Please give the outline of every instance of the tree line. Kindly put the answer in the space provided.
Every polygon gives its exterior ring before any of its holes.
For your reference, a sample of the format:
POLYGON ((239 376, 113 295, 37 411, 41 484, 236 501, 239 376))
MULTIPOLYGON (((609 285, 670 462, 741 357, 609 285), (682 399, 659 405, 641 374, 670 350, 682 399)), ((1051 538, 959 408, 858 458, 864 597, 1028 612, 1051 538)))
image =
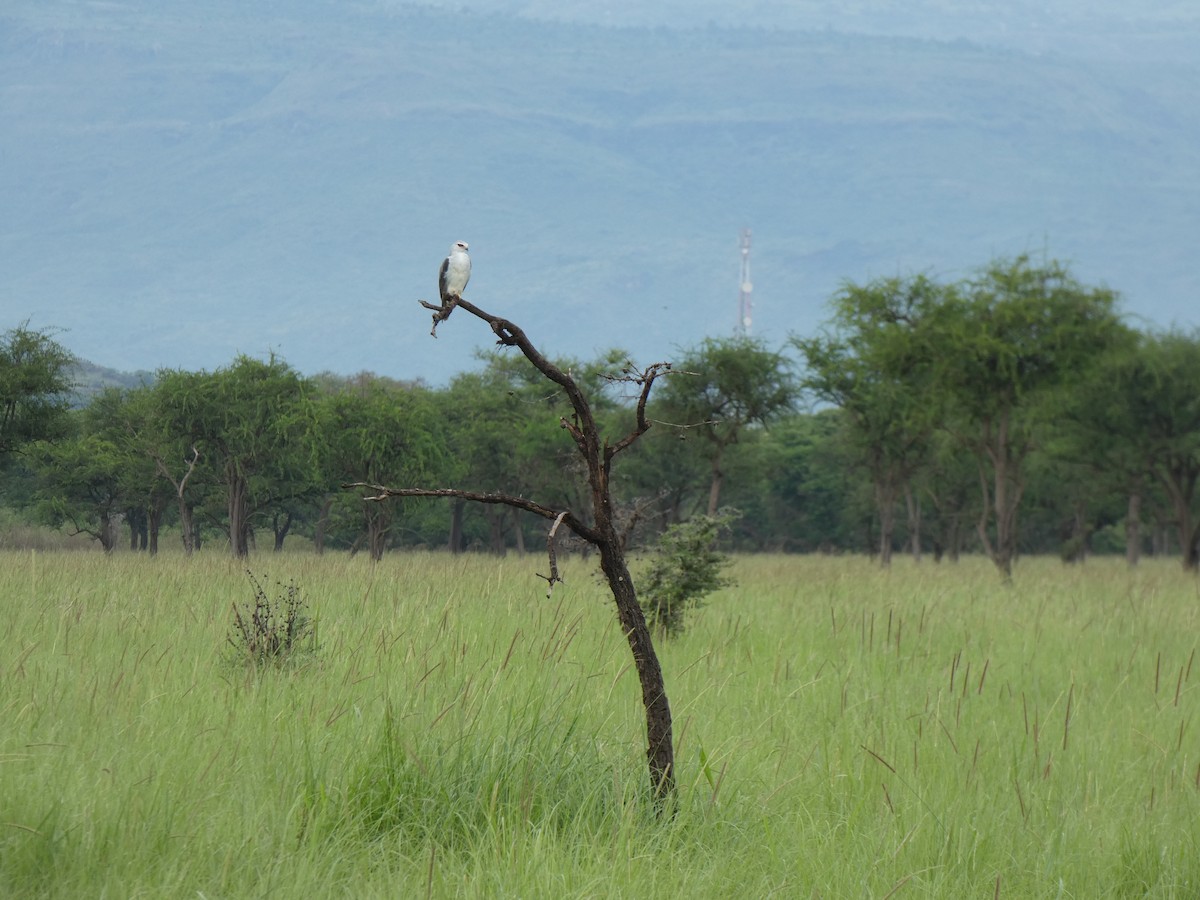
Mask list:
MULTIPOLYGON (((677 353, 644 410, 650 429, 629 452, 611 487, 623 528, 633 542, 651 541, 667 527, 700 513, 736 508, 728 539, 737 550, 871 552, 886 566, 894 552, 955 558, 962 552, 985 552, 1005 578, 1022 553, 1056 553, 1075 561, 1093 552, 1178 553, 1188 570, 1200 563, 1200 514, 1195 499, 1200 466, 1200 333, 1135 329, 1122 318, 1112 290, 1080 284, 1062 264, 1020 258, 997 260, 957 283, 916 275, 846 283, 831 300, 828 321, 817 336, 793 336, 777 349, 748 336, 710 338, 677 353)), ((265 542, 280 550, 289 535, 303 535, 319 553, 330 547, 380 557, 390 549, 419 546, 501 553, 544 539, 544 524, 510 507, 366 502, 345 484, 439 484, 539 498, 565 509, 585 509, 573 449, 560 424, 572 416, 570 400, 509 347, 482 353, 478 367, 439 387, 376 376, 302 375, 278 357, 238 357, 215 371, 162 370, 140 387, 103 389, 83 405, 72 405, 71 356, 53 337, 25 325, 0 338, 0 503, 26 517, 93 537, 108 551, 125 535, 132 548, 154 552, 165 527, 191 552, 206 541, 220 541, 241 557, 265 542)), ((616 350, 589 361, 554 359, 586 392, 598 422, 617 431, 634 427, 637 397, 629 388, 633 363, 616 350)))

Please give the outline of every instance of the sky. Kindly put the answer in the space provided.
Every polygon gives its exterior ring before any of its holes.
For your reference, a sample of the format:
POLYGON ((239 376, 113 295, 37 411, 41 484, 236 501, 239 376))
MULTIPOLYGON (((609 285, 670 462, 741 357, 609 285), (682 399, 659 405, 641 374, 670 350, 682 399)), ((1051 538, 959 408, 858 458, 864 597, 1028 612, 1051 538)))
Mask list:
MULTIPOLYGON (((812 331, 836 279, 807 277, 820 264, 838 277, 857 278, 933 268, 940 277, 959 278, 994 254, 1048 251, 1080 259, 1082 277, 1104 279, 1105 260, 1062 229, 1073 214, 1091 228, 1088 172, 1065 194, 1034 197, 1027 228, 989 233, 983 221, 975 257, 949 261, 939 253, 938 238, 917 208, 913 242, 899 246, 899 225, 880 238, 859 234, 853 192, 844 197, 845 222, 783 227, 808 212, 801 199, 786 207, 767 192, 739 204, 734 171, 725 185, 657 177, 672 161, 608 146, 593 121, 638 117, 638 102, 654 114, 654 85, 627 85, 598 58, 577 61, 598 71, 593 92, 571 88, 596 106, 550 155, 534 158, 505 129, 525 125, 517 91, 555 91, 557 85, 512 85, 513 109, 471 107, 472 78, 496 78, 484 59, 452 60, 404 74, 417 93, 329 78, 321 68, 299 68, 251 102, 238 94, 256 86, 223 86, 218 76, 196 87, 195 96, 157 97, 153 85, 135 84, 139 107, 131 110, 129 84, 77 83, 79 97, 112 96, 99 115, 48 123, 72 137, 71 155, 36 187, 0 206, 35 204, 47 237, 26 241, 19 213, 0 228, 0 328, 24 321, 61 328, 65 345, 95 362, 118 368, 216 368, 236 353, 277 352, 305 372, 368 370, 442 383, 490 342, 452 321, 432 344, 424 315, 403 313, 419 297, 431 296, 438 263, 452 239, 470 239, 476 266, 472 289, 489 297, 536 296, 522 311, 555 350, 583 357, 617 344, 657 359, 679 345, 728 331, 735 315, 738 231, 754 226, 755 332, 778 345, 790 331, 812 331), (363 167, 378 163, 366 150, 393 133, 349 135, 337 147, 351 158, 301 157, 315 125, 306 114, 313 97, 326 104, 380 103, 381 117, 436 116, 439 104, 452 99, 465 121, 447 123, 447 148, 389 147, 397 167, 430 165, 433 201, 405 202, 385 180, 356 178, 354 152, 363 149, 363 167), (246 158, 244 175, 236 172, 242 106, 288 131, 275 159, 246 158), (107 151, 109 116, 142 124, 153 172, 128 171, 119 146, 107 151), (178 145, 202 146, 209 128, 226 170, 220 179, 173 177, 178 145), (536 197, 547 212, 540 228, 514 232, 509 211, 536 197), (562 299, 568 286, 587 283, 614 300, 581 308, 562 299), (632 222, 638 238, 625 244, 610 232, 614 207, 632 222), (667 206, 683 190, 695 208, 685 221, 667 206), (651 295, 632 331, 628 296, 651 295), (591 157, 608 180, 582 190, 591 157), (478 169, 464 195, 454 165, 478 169), (325 297, 317 313, 300 306, 305 291, 325 297), (67 237, 55 231, 60 214, 76 231, 67 237), (258 223, 247 210, 256 204, 273 218, 258 223), (673 283, 687 284, 686 298, 663 289, 673 283), (69 304, 55 299, 72 290, 84 300, 69 304), (476 209, 479 184, 494 189, 476 209), (489 147, 474 145, 487 126, 489 147)), ((1038 58, 1097 60, 1120 83, 1120 65, 1171 66, 1200 75, 1200 2, 1028 2, 965 3, 942 0, 830 2, 576 2, 569 0, 449 0, 427 4, 439 16, 509 15, 627 29, 823 29, 1006 49, 1038 58)), ((124 26, 116 9, 170 17, 171 4, 87 6, 90 27, 73 36, 54 26, 86 7, 54 0, 14 0, 13 8, 43 28, 32 56, 52 72, 57 54, 95 52, 103 37, 124 26)), ((1158 210, 1169 207, 1194 224, 1197 186, 1189 169, 1177 183, 1161 180, 1152 200, 1129 191, 1126 220, 1111 223, 1117 264, 1121 231, 1152 227, 1158 210)), ((1131 312, 1150 324, 1200 326, 1200 303, 1186 307, 1191 271, 1170 272, 1174 307, 1155 307, 1154 290, 1118 281, 1112 287, 1130 290, 1131 312)), ((343 75, 381 49, 333 20, 326 57, 343 75)), ((0 63, 0 106, 36 120, 40 86, 0 63)), ((204 53, 205 29, 164 29, 145 51, 169 64, 176 40, 204 53)), ((763 108, 762 126, 748 139, 770 143, 772 106, 731 92, 712 102, 763 108)), ((1178 97, 1150 97, 1168 118, 1197 95, 1181 77, 1178 97)), ((1106 98, 1080 97, 1092 121, 1112 114, 1106 98)), ((683 169, 711 149, 701 145, 680 150, 683 169)), ((294 17, 324 5, 310 0, 287 8, 294 17)), ((1015 198, 999 195, 975 200, 1002 208, 1015 198)), ((871 187, 881 192, 910 189, 892 180, 871 187)), ((69 116, 73 106, 60 99, 52 114, 69 116)), ((1200 234, 1172 235, 1194 247, 1200 234)), ((281 19, 279 43, 287 43, 287 19, 281 19)), ((963 186, 945 185, 947 203, 963 186)))

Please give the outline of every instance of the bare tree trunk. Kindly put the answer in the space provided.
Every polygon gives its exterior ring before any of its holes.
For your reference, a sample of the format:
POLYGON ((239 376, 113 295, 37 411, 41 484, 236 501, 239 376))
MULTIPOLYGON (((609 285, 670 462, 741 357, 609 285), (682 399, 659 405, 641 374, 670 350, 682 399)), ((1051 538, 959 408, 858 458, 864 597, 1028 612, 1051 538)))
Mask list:
POLYGON ((366 541, 370 558, 375 562, 379 562, 384 554, 392 518, 389 511, 384 507, 376 505, 368 505, 366 509, 366 541))
POLYGON ((648 743, 647 755, 652 795, 660 799, 674 794, 675 782, 673 759, 672 717, 666 693, 662 671, 619 541, 615 533, 600 545, 601 567, 605 574, 616 604, 620 623, 630 647, 641 687, 646 719, 648 743))
POLYGON ((319 555, 324 554, 326 533, 328 527, 330 510, 334 501, 334 495, 331 494, 323 499, 314 530, 314 546, 315 552, 319 555))
POLYGON ((194 507, 181 497, 178 502, 179 508, 182 542, 186 556, 191 556, 195 550, 199 549, 198 532, 194 519, 194 507))
POLYGON ((910 552, 915 562, 920 562, 922 554, 921 527, 922 518, 920 500, 909 484, 905 484, 904 492, 907 514, 907 522, 910 552))
POLYGON ((106 555, 112 553, 115 547, 118 536, 117 530, 118 526, 107 511, 102 511, 99 517, 99 526, 97 536, 101 544, 103 551, 106 555))
POLYGON ((489 549, 491 554, 499 556, 506 556, 506 548, 504 528, 506 516, 503 510, 488 510, 487 519, 489 527, 489 549))
POLYGON ((165 500, 160 498, 150 505, 148 512, 148 551, 151 556, 157 555, 158 549, 158 542, 161 526, 165 500))
POLYGON ((1127 564, 1131 567, 1139 565, 1141 550, 1141 509, 1142 497, 1140 489, 1131 490, 1128 498, 1127 513, 1125 521, 1126 550, 1125 552, 1127 564))
POLYGON ((981 463, 980 475, 983 486, 983 503, 978 528, 980 540, 1005 582, 1011 581, 1017 546, 1017 512, 1023 488, 1017 467, 1009 446, 1009 423, 1006 417, 1002 417, 993 436, 989 425, 985 433, 986 453, 992 464, 993 473, 990 510, 986 472, 981 463), (989 518, 994 516, 995 542, 990 541, 987 527, 989 518))
POLYGON ((157 470, 175 486, 185 555, 190 556, 199 546, 199 534, 194 522, 194 505, 188 502, 185 497, 186 486, 200 458, 198 450, 192 446, 192 458, 185 461, 187 468, 180 478, 176 479, 159 455, 154 457, 157 470))
POLYGON ((1200 525, 1193 517, 1191 505, 1198 474, 1188 462, 1159 473, 1171 504, 1180 548, 1182 565, 1185 571, 1196 571, 1200 566, 1200 525))
POLYGON ((130 551, 135 552, 146 549, 147 539, 147 526, 144 508, 132 507, 125 511, 125 517, 130 533, 130 551))
POLYGON ((279 554, 283 549, 284 541, 290 530, 293 520, 291 512, 286 512, 283 517, 283 521, 280 523, 280 515, 277 513, 273 516, 272 525, 274 536, 274 544, 273 551, 279 554))
POLYGON ((228 525, 232 555, 241 558, 249 555, 248 500, 248 486, 244 477, 236 473, 230 472, 227 478, 227 503, 228 525))
POLYGON ((894 537, 895 519, 895 487, 886 481, 876 481, 874 488, 875 499, 880 529, 878 545, 879 561, 880 565, 885 568, 890 567, 894 537))
POLYGON ((707 515, 711 517, 716 516, 719 506, 720 495, 723 483, 724 474, 720 467, 721 461, 721 455, 719 452, 714 458, 711 471, 711 479, 707 510, 707 515))

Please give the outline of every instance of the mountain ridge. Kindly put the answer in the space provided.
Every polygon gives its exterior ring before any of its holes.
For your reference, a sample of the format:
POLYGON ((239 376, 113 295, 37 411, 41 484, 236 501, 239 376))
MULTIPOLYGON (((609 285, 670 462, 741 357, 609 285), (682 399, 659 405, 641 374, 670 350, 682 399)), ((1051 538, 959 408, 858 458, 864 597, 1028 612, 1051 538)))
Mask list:
POLYGON ((20 5, 0 23, 0 112, 12 126, 1 139, 0 199, 18 214, 0 233, 0 302, 19 319, 66 327, 75 353, 127 368, 215 368, 239 353, 277 352, 303 372, 360 370, 443 383, 489 341, 486 330, 454 319, 433 342, 416 299, 432 297, 438 263, 452 240, 470 240, 476 269, 468 297, 521 323, 553 355, 591 356, 615 345, 655 360, 735 325, 739 229, 753 227, 757 333, 774 341, 818 326, 826 298, 841 282, 917 270, 958 278, 998 255, 1046 251, 1073 264, 1076 276, 1126 292, 1129 312, 1161 324, 1196 322, 1192 243, 1200 222, 1200 93, 1186 66, 1116 65, 956 42, 779 31, 611 29, 467 14, 453 32, 428 8, 296 5, 287 19, 258 18, 234 5, 205 1, 178 15, 103 14, 70 4, 20 5))

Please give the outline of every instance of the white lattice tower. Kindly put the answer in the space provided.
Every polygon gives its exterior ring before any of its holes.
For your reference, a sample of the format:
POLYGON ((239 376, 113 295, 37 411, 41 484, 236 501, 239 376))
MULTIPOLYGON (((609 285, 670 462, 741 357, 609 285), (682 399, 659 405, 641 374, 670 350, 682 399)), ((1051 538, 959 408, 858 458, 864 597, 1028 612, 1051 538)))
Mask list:
POLYGON ((753 287, 750 274, 750 254, 752 231, 748 228, 742 228, 739 241, 741 260, 740 271, 739 310, 737 331, 742 335, 749 336, 751 332, 753 307, 752 298, 752 291, 753 287))

